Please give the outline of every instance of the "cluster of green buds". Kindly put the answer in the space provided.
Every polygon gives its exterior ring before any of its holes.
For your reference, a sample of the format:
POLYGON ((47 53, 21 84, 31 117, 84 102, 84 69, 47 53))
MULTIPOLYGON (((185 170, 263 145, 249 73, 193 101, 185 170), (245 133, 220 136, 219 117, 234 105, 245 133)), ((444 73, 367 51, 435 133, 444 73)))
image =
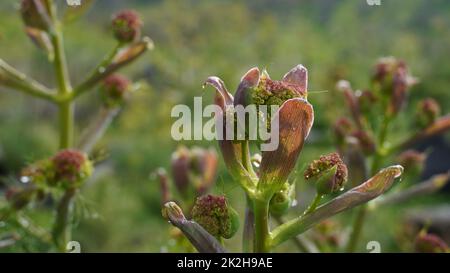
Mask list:
POLYGON ((6 197, 10 202, 11 206, 16 209, 21 209, 34 200, 38 201, 43 199, 47 194, 53 190, 63 189, 64 190, 80 188, 85 180, 90 177, 93 171, 93 163, 87 158, 86 154, 76 150, 68 149, 59 152, 51 158, 38 161, 26 167, 20 173, 20 181, 27 186, 21 188, 17 187, 13 187, 8 190, 6 197))
MULTIPOLYGON (((301 65, 297 65, 284 75, 281 80, 272 80, 266 71, 261 72, 256 67, 249 70, 241 79, 234 97, 230 94, 222 80, 215 76, 208 78, 204 85, 210 85, 216 90, 215 103, 222 110, 215 113, 216 125, 224 126, 215 130, 225 132, 230 121, 236 123, 236 108, 257 105, 256 111, 265 106, 275 106, 276 110, 268 120, 271 129, 276 120, 279 142, 277 147, 268 150, 261 148, 261 153, 252 154, 251 144, 261 144, 258 139, 248 138, 240 140, 219 137, 219 147, 230 175, 238 182, 245 192, 247 199, 246 220, 244 228, 244 249, 249 251, 253 247, 254 252, 267 252, 288 239, 292 238, 310 228, 315 224, 335 214, 372 200, 386 191, 401 174, 404 169, 400 166, 392 166, 382 170, 371 178, 319 207, 320 200, 323 196, 341 192, 347 180, 348 171, 338 152, 322 156, 310 164, 304 174, 305 180, 314 182, 317 190, 317 196, 302 216, 282 224, 271 231, 269 221, 271 214, 279 221, 283 221, 282 216, 291 206, 295 205, 295 183, 289 178, 296 165, 298 158, 311 129, 314 119, 313 107, 307 100, 307 90, 308 76, 307 69, 301 65)), ((197 198, 192 211, 192 221, 188 221, 180 214, 181 210, 174 202, 167 202, 164 206, 164 213, 173 225, 179 227, 199 252, 224 252, 223 247, 217 239, 230 237, 237 227, 234 220, 235 212, 229 209, 225 198, 208 195, 197 198)), ((350 122, 342 121, 342 126, 336 126, 335 130, 345 139, 350 135, 373 151, 373 148, 365 135, 358 133, 363 128, 350 122)), ((175 155, 175 165, 180 174, 185 174, 190 165, 188 153, 182 150, 175 155)), ((369 94, 361 95, 360 103, 369 103, 376 101, 369 94)), ((188 176, 179 174, 179 188, 184 189, 188 176)))
POLYGON ((0 84, 6 87, 46 101, 53 104, 58 108, 59 124, 59 146, 62 150, 54 156, 34 163, 22 170, 20 181, 25 185, 21 188, 13 188, 7 192, 7 198, 12 208, 17 209, 23 208, 32 201, 38 201, 51 194, 54 200, 58 199, 53 230, 50 236, 58 250, 65 251, 67 241, 70 241, 70 232, 68 232, 72 222, 72 205, 80 188, 93 171, 93 165, 84 152, 89 153, 102 136, 112 120, 120 110, 122 103, 126 101, 132 91, 138 89, 138 85, 132 85, 128 79, 115 73, 139 58, 148 50, 153 49, 153 44, 150 38, 141 36, 141 30, 143 23, 136 11, 129 10, 121 11, 114 15, 111 22, 111 31, 117 41, 116 46, 79 83, 72 82, 66 56, 64 41, 64 24, 83 15, 94 1, 88 1, 79 7, 68 6, 59 13, 59 7, 66 7, 57 1, 47 0, 20 0, 20 12, 27 34, 36 45, 45 51, 54 71, 54 87, 48 86, 19 71, 0 58, 0 84), (83 94, 95 89, 99 86, 103 104, 97 117, 90 122, 83 134, 75 141, 75 102, 83 94), (76 147, 80 150, 66 149, 70 147, 76 147))
POLYGON ((131 92, 131 82, 124 76, 117 74, 112 74, 104 79, 100 88, 100 92, 102 100, 104 104, 107 108, 114 108, 120 106, 128 99, 131 92))
POLYGON ((280 190, 274 194, 270 201, 270 206, 269 204, 270 211, 273 215, 278 216, 284 215, 284 214, 288 212, 289 208, 294 207, 297 203, 295 187, 295 183, 286 182, 280 190))
POLYGON ((212 235, 217 238, 222 238, 229 239, 236 233, 239 227, 239 218, 237 212, 230 206, 226 197, 224 196, 217 196, 208 194, 197 198, 191 212, 192 219, 199 224, 212 235))
MULTIPOLYGON (((375 66, 372 78, 371 88, 363 91, 353 90, 349 82, 342 80, 336 86, 343 93, 352 119, 344 117, 337 120, 333 129, 338 149, 341 155, 347 154, 350 146, 358 142, 360 152, 368 157, 387 153, 387 148, 380 141, 385 142, 386 131, 398 113, 406 103, 409 90, 418 81, 410 73, 406 63, 392 57, 387 57, 379 60, 375 66), (380 112, 385 114, 380 117, 380 112)), ((434 99, 428 98, 419 102, 415 121, 420 130, 417 134, 412 135, 396 148, 404 149, 410 147, 414 142, 440 133, 450 129, 450 116, 441 117, 441 110, 438 103, 434 99)), ((402 156, 397 159, 402 162, 407 159, 402 156)), ((411 155, 410 152, 404 155, 411 155)))
POLYGON ((314 118, 313 108, 307 100, 307 69, 301 65, 297 65, 284 75, 282 80, 272 80, 266 70, 261 72, 257 67, 250 69, 241 79, 234 97, 229 93, 222 80, 217 77, 209 77, 204 84, 210 85, 216 89, 215 103, 222 109, 222 115, 216 115, 217 120, 223 119, 226 125, 225 119, 230 110, 238 106, 256 105, 279 106, 271 121, 267 119, 269 127, 272 120, 278 119, 278 128, 280 143, 274 151, 262 151, 261 159, 257 173, 253 169, 250 160, 251 156, 247 148, 243 147, 248 141, 241 142, 227 139, 219 140, 219 145, 227 167, 230 173, 246 190, 248 194, 260 194, 271 198, 277 192, 283 195, 287 192, 285 189, 288 178, 296 163, 304 142, 310 131, 314 118), (249 156, 242 157, 243 153, 249 156))
POLYGON ((406 101, 410 87, 417 83, 417 79, 412 77, 405 62, 392 57, 386 57, 380 59, 376 65, 373 77, 373 88, 375 93, 382 97, 385 97, 389 99, 389 104, 387 108, 387 114, 392 115, 396 115, 402 108, 406 101))
POLYGON ((312 162, 307 168, 304 173, 305 180, 314 182, 316 186, 317 193, 320 195, 324 195, 338 192, 343 190, 344 186, 347 181, 348 172, 346 166, 343 162, 338 153, 331 153, 331 154, 320 156, 320 158, 312 162))
MULTIPOLYGON (((440 117, 440 107, 434 99, 426 99, 418 103, 415 124, 419 129, 414 132, 402 133, 407 136, 396 143, 389 138, 394 123, 406 104, 411 87, 418 82, 410 73, 406 63, 393 57, 380 58, 374 67, 369 88, 362 90, 353 90, 349 82, 344 80, 338 81, 337 88, 342 93, 348 109, 349 118, 345 117, 337 120, 333 128, 338 151, 349 168, 349 175, 352 186, 356 186, 367 179, 369 175, 374 175, 388 158, 396 158, 396 162, 405 168, 406 181, 417 180, 422 171, 426 155, 415 151, 407 150, 419 141, 441 133, 450 129, 450 115, 440 117)), ((354 226, 348 248, 352 252, 360 233, 358 226, 362 225, 363 220, 355 219, 354 226)), ((423 194, 428 191, 421 187, 409 189, 397 195, 402 198, 393 198, 390 200, 406 200, 411 192, 415 194, 423 194)), ((434 191, 434 186, 430 182, 430 192, 434 191)), ((361 215, 367 210, 363 207, 361 215)))
POLYGON ((114 15, 112 21, 112 27, 114 34, 115 38, 121 43, 129 43, 137 41, 141 35, 141 30, 143 23, 139 16, 138 12, 131 10, 124 10, 114 15))

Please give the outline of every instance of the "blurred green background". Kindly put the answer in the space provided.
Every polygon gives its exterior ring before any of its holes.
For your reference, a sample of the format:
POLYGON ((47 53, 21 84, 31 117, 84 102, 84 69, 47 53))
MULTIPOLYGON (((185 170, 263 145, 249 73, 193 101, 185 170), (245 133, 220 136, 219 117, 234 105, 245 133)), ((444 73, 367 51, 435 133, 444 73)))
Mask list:
MULTIPOLYGON (((409 98, 412 105, 423 97, 434 97, 440 102, 444 113, 448 111, 450 104, 450 64, 448 57, 450 46, 450 2, 446 0, 382 0, 381 6, 368 6, 365 0, 303 0, 258 1, 128 0, 97 0, 85 16, 65 26, 65 41, 72 82, 79 82, 115 44, 109 29, 111 15, 120 9, 131 8, 140 12, 144 22, 143 33, 153 39, 156 48, 122 72, 134 80, 144 80, 149 87, 135 94, 108 131, 100 146, 108 152, 109 158, 100 165, 94 178, 83 190, 82 206, 87 214, 81 217, 74 234, 74 239, 80 240, 83 251, 142 251, 159 252, 168 239, 168 225, 160 215, 160 200, 158 183, 148 175, 159 166, 168 167, 171 155, 178 144, 170 136, 171 123, 170 112, 173 105, 182 103, 192 105, 194 96, 203 96, 207 102, 212 100, 212 91, 201 89, 203 81, 210 75, 220 76, 231 90, 235 89, 242 74, 254 65, 267 69, 273 78, 279 78, 296 64, 303 63, 309 70, 309 90, 329 92, 311 92, 309 99, 315 108, 316 120, 312 135, 301 156, 299 168, 317 155, 334 150, 329 127, 337 116, 343 114, 343 102, 334 87, 337 80, 348 79, 355 88, 367 88, 372 66, 379 57, 392 55, 405 60, 409 65, 413 75, 420 79, 420 84, 413 88, 409 98)), ((26 163, 53 154, 58 147, 55 108, 46 103, 0 87, 0 170, 6 186, 26 163)), ((53 86, 52 72, 44 54, 35 48, 23 31, 23 25, 18 12, 18 0, 5 0, 0 2, 0 57, 17 68, 49 86, 53 86)), ((397 250, 391 239, 395 236, 395 228, 387 229, 385 224, 403 213, 401 206, 370 218, 372 224, 367 226, 366 240, 379 240, 393 251, 397 250)), ((100 101, 95 91, 82 98, 77 105, 77 132, 81 132, 97 111, 100 101)), ((243 192, 228 178, 222 163, 215 191, 227 194, 242 214, 243 192)), ((216 146, 215 142, 185 142, 189 146, 216 146)), ((448 202, 448 198, 442 195, 416 204, 439 201, 448 202)), ((411 112, 406 112, 402 118, 406 124, 411 122, 411 112)), ((229 244, 232 250, 239 250, 236 237, 229 244)), ((290 251, 289 245, 282 250, 290 251)))

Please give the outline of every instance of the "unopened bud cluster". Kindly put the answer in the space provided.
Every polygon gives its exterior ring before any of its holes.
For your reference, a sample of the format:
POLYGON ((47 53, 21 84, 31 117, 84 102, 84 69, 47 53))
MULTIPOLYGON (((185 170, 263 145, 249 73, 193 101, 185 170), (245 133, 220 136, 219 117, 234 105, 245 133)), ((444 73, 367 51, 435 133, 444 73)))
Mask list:
POLYGON ((197 198, 192 211, 192 219, 202 226, 204 228, 212 235, 218 238, 222 237, 227 239, 232 237, 237 231, 239 227, 239 219, 236 211, 229 206, 227 199, 223 196, 206 195, 197 198))
POLYGON ((322 195, 326 194, 335 193, 341 190, 344 186, 347 180, 348 173, 347 168, 337 153, 331 153, 331 154, 320 156, 319 160, 314 160, 307 168, 304 173, 305 180, 313 181, 316 183, 316 187, 318 194, 322 195))

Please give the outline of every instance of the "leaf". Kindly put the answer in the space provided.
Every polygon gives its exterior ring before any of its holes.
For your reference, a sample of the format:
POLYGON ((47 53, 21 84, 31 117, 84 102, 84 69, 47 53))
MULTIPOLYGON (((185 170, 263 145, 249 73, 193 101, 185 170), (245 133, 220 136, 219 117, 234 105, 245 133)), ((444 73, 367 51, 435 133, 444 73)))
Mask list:
MULTIPOLYGON (((305 140, 309 133, 314 121, 314 113, 312 105, 305 100, 300 98, 295 98, 286 101, 275 115, 274 120, 278 117, 279 124, 278 128, 279 136, 279 146, 273 151, 266 151, 262 153, 262 159, 260 167, 260 185, 271 183, 275 183, 280 184, 284 183, 295 166, 299 155, 305 140)), ((276 126, 272 125, 272 130, 276 130, 276 126)))
POLYGON ((306 93, 307 92, 308 80, 308 71, 303 65, 299 64, 293 68, 283 76, 283 80, 282 81, 298 86, 302 93, 306 93))
POLYGON ((272 234, 272 245, 276 246, 289 239, 302 233, 321 221, 341 212, 365 203, 377 197, 387 191, 392 185, 395 179, 401 175, 403 171, 403 166, 397 165, 383 169, 374 176, 362 184, 346 192, 314 210, 314 211, 285 223, 274 230, 272 234))
POLYGON ((180 229, 183 233, 197 250, 201 253, 223 253, 227 252, 216 238, 210 234, 202 227, 194 221, 186 219, 180 207, 174 202, 169 202, 164 205, 163 212, 163 216, 167 218, 171 224, 180 229))
POLYGON ((251 183, 247 178, 249 177, 249 173, 244 169, 242 162, 242 155, 241 144, 232 140, 227 139, 226 132, 227 122, 234 122, 234 119, 226 118, 227 110, 233 108, 233 96, 228 91, 223 82, 220 78, 214 76, 208 78, 204 84, 204 86, 209 85, 215 88, 216 92, 215 99, 215 104, 221 108, 221 113, 216 116, 216 129, 220 137, 219 140, 219 146, 227 168, 233 178, 241 182, 248 181, 245 183, 251 183))

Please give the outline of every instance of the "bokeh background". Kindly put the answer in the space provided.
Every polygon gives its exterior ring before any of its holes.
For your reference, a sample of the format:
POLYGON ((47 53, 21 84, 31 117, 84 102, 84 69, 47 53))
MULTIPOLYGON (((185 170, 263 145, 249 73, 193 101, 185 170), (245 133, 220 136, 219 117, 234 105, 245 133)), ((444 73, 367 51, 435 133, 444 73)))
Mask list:
MULTIPOLYGON (((336 80, 347 79, 357 88, 367 88, 373 65, 379 57, 392 55, 405 60, 421 82, 410 93, 410 104, 414 105, 420 98, 433 97, 439 101, 444 113, 450 109, 450 63, 448 59, 450 44, 450 2, 446 0, 381 0, 381 6, 368 6, 365 0, 319 0, 315 1, 289 0, 220 1, 212 0, 97 0, 90 10, 79 20, 72 22, 65 27, 65 41, 72 82, 79 82, 115 44, 109 26, 111 15, 120 9, 131 8, 140 12, 144 22, 143 33, 153 39, 156 48, 124 71, 129 77, 146 83, 146 88, 135 94, 114 122, 99 146, 108 153, 108 159, 98 166, 96 175, 83 190, 83 197, 79 202, 79 219, 73 238, 81 242, 83 251, 159 252, 168 241, 168 225, 160 215, 160 196, 158 184, 150 175, 157 167, 169 167, 171 154, 180 143, 173 141, 170 135, 172 106, 180 103, 192 105, 194 96, 203 96, 206 102, 211 101, 213 91, 201 89, 203 81, 210 75, 220 76, 231 90, 235 89, 242 74, 254 65, 267 69, 273 78, 278 78, 296 64, 302 63, 310 70, 309 90, 327 92, 311 92, 309 99, 315 108, 316 120, 312 134, 301 156, 299 168, 320 154, 334 150, 331 132, 331 123, 343 112, 343 102, 335 88, 336 80)), ((19 171, 27 163, 53 154, 58 147, 55 108, 46 103, 0 87, 0 163, 1 187, 11 184, 19 171)), ((18 13, 18 0, 2 0, 0 4, 0 57, 18 69, 51 86, 53 82, 51 68, 42 52, 35 48, 23 31, 23 24, 18 13)), ((407 207, 397 206, 371 216, 363 241, 378 240, 387 251, 399 251, 395 238, 407 207)), ((101 100, 95 91, 83 97, 77 105, 77 132, 81 132, 95 114, 101 100)), ((214 191, 228 195, 241 214, 243 193, 230 179, 221 162, 217 185, 214 191)), ((410 202, 407 208, 418 208, 437 203, 449 203, 449 196, 446 192, 410 202)), ((434 140, 442 145, 441 152, 449 154, 449 134, 434 140)), ((216 147, 216 143, 191 141, 183 144, 190 146, 216 147)), ((436 164, 428 164, 430 172, 446 171, 448 161, 436 169, 436 164)), ((406 124, 411 123, 414 107, 400 118, 406 124)), ((238 237, 226 243, 233 250, 239 250, 238 237)), ((36 215, 37 222, 46 223, 48 216, 36 215)), ((288 244, 282 250, 293 251, 288 244)))

